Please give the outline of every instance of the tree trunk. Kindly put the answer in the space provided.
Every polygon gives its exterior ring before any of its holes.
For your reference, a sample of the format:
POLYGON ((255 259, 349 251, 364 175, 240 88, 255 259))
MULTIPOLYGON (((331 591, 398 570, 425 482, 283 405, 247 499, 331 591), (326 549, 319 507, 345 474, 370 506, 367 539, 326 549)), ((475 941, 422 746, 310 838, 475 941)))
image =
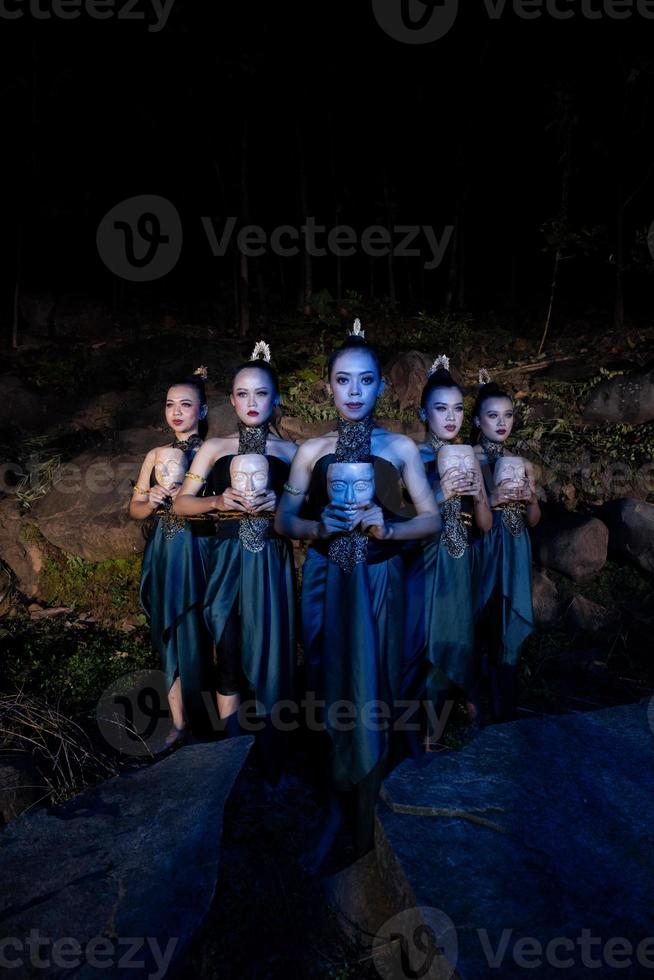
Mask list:
MULTIPOLYGON (((239 269, 238 278, 239 314, 239 336, 242 340, 249 335, 250 321, 249 279, 248 257, 244 253, 239 251, 238 265, 239 269)), ((246 225, 249 221, 248 163, 248 121, 244 118, 241 142, 240 180, 241 188, 241 219, 242 225, 246 225)))

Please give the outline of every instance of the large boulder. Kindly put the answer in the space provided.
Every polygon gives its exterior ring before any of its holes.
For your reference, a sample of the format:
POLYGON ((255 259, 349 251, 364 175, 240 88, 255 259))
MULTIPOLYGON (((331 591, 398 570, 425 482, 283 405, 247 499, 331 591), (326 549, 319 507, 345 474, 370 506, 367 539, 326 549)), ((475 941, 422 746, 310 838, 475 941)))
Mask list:
POLYGON ((574 513, 561 512, 555 516, 544 520, 532 531, 532 538, 536 563, 542 567, 559 572, 576 581, 589 578, 599 572, 606 562, 609 532, 605 524, 595 517, 588 517, 574 513))
POLYGON ((654 419, 654 367, 650 367, 646 370, 628 375, 622 375, 602 381, 592 389, 582 408, 582 414, 585 422, 610 422, 618 424, 623 423, 634 425, 646 422, 654 419))
POLYGON ((572 599, 566 611, 565 620, 567 626, 574 631, 599 632, 605 629, 617 620, 619 614, 616 610, 609 609, 577 593, 572 599))
POLYGON ((0 907, 5 935, 16 937, 14 948, 24 952, 12 958, 16 976, 56 978, 69 974, 84 980, 101 976, 167 977, 175 973, 196 939, 214 899, 220 862, 224 808, 235 780, 245 762, 253 738, 245 737, 222 742, 185 746, 158 763, 109 780, 56 807, 19 817, 6 826, 2 835, 3 884, 0 907), (34 932, 48 938, 47 955, 31 966, 26 950, 34 932))
POLYGON ((394 357, 385 367, 384 373, 389 389, 390 396, 397 401, 401 410, 410 409, 418 410, 420 406, 421 394, 427 379, 427 373, 433 361, 425 354, 416 350, 412 350, 394 357))
POLYGON ((33 505, 30 512, 45 538, 58 548, 69 554, 80 556, 89 561, 100 561, 112 558, 125 558, 143 549, 143 541, 140 523, 129 519, 128 506, 132 490, 132 480, 136 480, 143 457, 121 453, 113 455, 94 452, 84 452, 60 467, 51 491, 33 505))
POLYGON ((654 505, 631 497, 611 501, 602 507, 601 512, 602 519, 609 529, 609 549, 613 554, 633 562, 650 574, 654 573, 654 505))
POLYGON ((30 517, 22 516, 16 500, 11 497, 0 501, 0 557, 15 576, 17 588, 30 599, 38 595, 40 578, 46 558, 54 556, 55 550, 45 541, 30 517))
POLYGON ((542 571, 534 570, 532 584, 532 598, 535 624, 539 628, 546 628, 554 626, 559 618, 559 601, 557 589, 555 583, 542 571))
POLYGON ((650 974, 651 934, 651 883, 654 872, 654 850, 651 846, 651 816, 654 800, 652 712, 646 702, 590 712, 524 720, 489 726, 460 750, 432 756, 430 763, 403 762, 386 778, 377 809, 376 848, 384 889, 397 914, 377 934, 372 957, 382 977, 436 977, 491 978, 522 980, 528 975, 549 980, 559 977, 628 976, 634 980, 650 974))

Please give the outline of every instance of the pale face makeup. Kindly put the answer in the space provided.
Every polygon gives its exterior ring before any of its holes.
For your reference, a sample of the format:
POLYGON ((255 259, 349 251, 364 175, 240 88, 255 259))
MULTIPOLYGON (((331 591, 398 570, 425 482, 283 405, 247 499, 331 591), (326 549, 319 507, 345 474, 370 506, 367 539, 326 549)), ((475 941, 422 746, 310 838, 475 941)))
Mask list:
POLYGON ((495 465, 494 477, 496 484, 500 484, 506 481, 506 485, 511 488, 517 488, 526 482, 527 476, 525 462, 523 458, 516 456, 503 456, 498 459, 495 465))
POLYGON ((155 461, 154 468, 155 478, 158 485, 169 491, 182 484, 187 470, 186 459, 182 450, 171 447, 162 447, 155 450, 155 461))
POLYGON ((177 438, 181 440, 193 434, 197 434, 199 420, 202 416, 202 408, 198 390, 191 385, 173 385, 168 391, 166 400, 165 411, 166 422, 175 433, 177 438))
POLYGON ((509 436, 512 430, 514 422, 514 407, 512 401, 507 397, 489 397, 483 401, 478 417, 474 421, 478 424, 481 431, 487 438, 494 442, 504 442, 509 436))
POLYGON ((247 496, 252 496, 256 491, 266 489, 268 485, 269 475, 269 463, 267 458, 259 454, 243 454, 234 456, 230 464, 230 480, 232 488, 239 491, 247 496))
POLYGON ((372 355, 364 349, 351 348, 345 351, 336 358, 329 380, 329 387, 338 413, 345 419, 351 421, 359 421, 372 414, 377 400, 385 385, 379 374, 376 363, 372 355))
POLYGON ((327 469, 327 490, 331 503, 349 506, 365 507, 372 503, 375 491, 374 470, 372 463, 331 463, 327 469))
POLYGON ((450 441, 456 437, 462 426, 464 415, 463 393, 457 387, 437 387, 429 395, 425 410, 427 420, 430 432, 436 437, 444 441, 450 441))
POLYGON ((273 411, 273 407, 277 402, 278 396, 271 378, 266 371, 258 368, 244 368, 235 376, 230 399, 231 403, 235 409, 238 419, 247 426, 260 426, 269 421, 273 411))
POLYGON ((447 472, 452 469, 456 469, 461 476, 472 477, 476 470, 476 463, 474 450, 472 446, 466 445, 445 445, 439 450, 438 457, 438 466, 439 476, 441 477, 447 472))

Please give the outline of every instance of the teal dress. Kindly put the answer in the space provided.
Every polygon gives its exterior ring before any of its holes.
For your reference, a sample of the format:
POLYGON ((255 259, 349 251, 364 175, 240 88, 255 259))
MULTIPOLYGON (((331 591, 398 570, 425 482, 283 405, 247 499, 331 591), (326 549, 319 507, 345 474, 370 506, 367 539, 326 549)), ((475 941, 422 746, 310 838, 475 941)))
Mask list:
MULTIPOLYGON (((330 554, 330 540, 311 542, 302 571, 301 613, 307 688, 325 708, 321 718, 330 741, 327 747, 328 778, 336 790, 354 792, 359 850, 371 845, 375 804, 382 779, 391 761, 391 729, 401 691, 403 643, 402 631, 404 590, 401 545, 368 538, 365 557, 347 571, 330 554)), ((402 507, 399 471, 387 460, 371 455, 375 472, 376 500, 387 518, 395 520, 402 507)), ((304 517, 317 521, 328 501, 326 482, 327 466, 336 460, 333 453, 321 457, 314 465, 304 517)))
MULTIPOLYGON (((140 584, 140 602, 149 620, 152 643, 159 652, 168 691, 179 675, 185 715, 193 728, 199 730, 207 728, 209 716, 204 698, 211 696, 212 639, 204 623, 203 608, 208 546, 214 532, 213 521, 204 519, 186 521, 171 514, 169 510, 160 509, 154 516, 153 525, 144 551, 140 584)), ((198 436, 184 453, 189 467, 201 442, 198 436)))
MULTIPOLYGON (((426 696, 439 711, 445 692, 454 686, 469 694, 473 691, 476 676, 475 655, 475 631, 473 598, 478 564, 476 552, 471 543, 472 517, 468 498, 458 498, 449 513, 447 505, 441 507, 443 526, 438 536, 415 547, 407 554, 406 583, 406 614, 405 623, 406 645, 403 688, 405 697, 419 702, 426 696)), ((426 463, 426 473, 431 486, 435 488, 439 479, 436 461, 426 463)), ((410 740, 411 750, 417 751, 417 740, 410 740)))
MULTIPOLYGON (((516 669, 521 647, 534 628, 532 597, 532 559, 529 532, 518 509, 505 506, 493 511, 493 525, 491 530, 476 542, 480 566, 479 582, 476 592, 475 610, 480 636, 490 649, 491 659, 496 665, 516 669)), ((494 463, 489 461, 489 465, 494 470, 494 463)))
MULTIPOLYGON (((270 716, 276 704, 293 696, 295 680, 295 586, 293 556, 290 541, 274 531, 271 517, 258 519, 265 534, 261 541, 251 540, 243 531, 241 517, 216 521, 216 533, 210 544, 204 607, 206 622, 216 644, 217 672, 217 688, 220 693, 253 697, 258 703, 257 715, 270 716)), ((289 472, 289 464, 273 455, 266 455, 269 465, 269 486, 280 497, 289 472)), ((230 485, 229 467, 234 455, 226 455, 217 460, 211 475, 210 490, 219 495, 230 485)))

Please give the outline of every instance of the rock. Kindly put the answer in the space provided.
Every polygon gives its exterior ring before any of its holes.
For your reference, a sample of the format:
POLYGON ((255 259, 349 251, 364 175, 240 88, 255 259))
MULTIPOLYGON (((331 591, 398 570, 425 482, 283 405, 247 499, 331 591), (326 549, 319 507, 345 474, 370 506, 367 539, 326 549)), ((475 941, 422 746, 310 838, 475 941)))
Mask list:
POLYGON ((560 406, 555 402, 539 399, 529 400, 528 406, 529 410, 528 419, 529 423, 545 420, 551 420, 559 417, 561 410, 560 406))
POLYGON ((400 938, 415 956, 411 966, 418 971, 426 961, 428 932, 418 944, 416 927, 432 926, 436 934, 430 945, 441 948, 451 970, 438 974, 435 959, 430 976, 451 976, 453 968, 462 980, 495 976, 508 980, 524 980, 528 963, 534 976, 553 979, 561 974, 561 960, 548 959, 547 944, 560 936, 568 939, 567 965, 572 977, 587 975, 580 944, 583 935, 595 936, 596 963, 605 955, 611 937, 625 937, 632 945, 632 967, 618 972, 635 980, 646 973, 635 958, 641 940, 651 935, 651 883, 654 872, 654 852, 649 844, 654 803, 654 741, 646 702, 580 714, 537 718, 487 727, 460 751, 436 755, 426 764, 405 761, 386 779, 377 809, 376 850, 384 884, 396 911, 416 909, 424 921, 404 927, 399 915, 394 924, 397 973, 382 972, 382 976, 408 976, 406 969, 400 972, 400 938))
POLYGON ((15 377, 3 375, 1 379, 3 394, 6 401, 6 407, 2 414, 2 421, 0 425, 3 429, 17 429, 21 432, 42 434, 69 420, 67 411, 72 401, 54 392, 37 392, 24 385, 22 381, 15 377))
POLYGON ((581 595, 575 595, 567 609, 565 615, 566 625, 571 629, 592 632, 597 632, 604 629, 618 619, 618 613, 592 601, 581 595))
POLYGON ((532 595, 535 624, 538 628, 552 627, 557 623, 559 616, 559 602, 556 584, 542 571, 534 570, 532 582, 532 595))
POLYGON ((48 790, 43 779, 33 765, 28 757, 19 752, 7 753, 0 757, 0 824, 5 824, 14 819, 29 808, 48 798, 48 790))
POLYGON ((0 557, 7 565, 15 577, 17 586, 26 597, 31 598, 38 594, 40 574, 46 559, 55 549, 49 549, 47 543, 42 538, 31 518, 22 518, 15 499, 8 498, 0 501, 0 557))
MULTIPOLYGON (((84 949, 89 942, 104 937, 104 976, 123 976, 117 964, 132 945, 133 965, 142 963, 135 976, 169 976, 179 964, 203 922, 214 897, 218 872, 224 807, 232 787, 250 749, 252 737, 240 737, 223 742, 184 746, 158 763, 109 780, 58 807, 21 817, 7 826, 1 838, 4 888, 0 902, 4 933, 24 943, 32 930, 52 939, 69 937, 84 949), (165 963, 157 966, 157 954, 165 963)), ((81 956, 75 961, 68 949, 65 964, 82 980, 98 977, 98 970, 81 956)), ((20 977, 62 977, 62 967, 51 954, 48 966, 21 970, 20 977)))
POLYGON ((278 427, 281 435, 285 438, 296 442, 301 443, 309 439, 326 433, 335 428, 336 423, 334 419, 314 421, 309 421, 299 418, 291 416, 282 416, 278 427))
POLYGON ((36 502, 31 509, 30 514, 47 540, 68 554, 80 556, 89 561, 127 557, 142 550, 144 545, 140 523, 129 518, 127 510, 132 489, 131 480, 136 480, 143 459, 129 454, 100 454, 94 451, 81 454, 60 468, 52 488, 47 495, 36 502))
POLYGON ((339 912, 339 924, 348 936, 356 942, 374 935, 383 924, 394 912, 389 902, 380 876, 374 851, 371 851, 341 871, 322 880, 325 896, 330 906, 339 912))
POLYGON ((654 505, 632 498, 624 498, 608 502, 602 507, 600 513, 609 530, 609 551, 622 558, 631 561, 650 574, 654 574, 654 505))
MULTIPOLYGON (((117 445, 119 452, 139 458, 141 462, 149 450, 156 447, 165 445, 167 438, 167 433, 163 428, 148 427, 144 428, 128 428, 118 432, 117 439, 117 445)), ((138 473, 137 469, 134 479, 138 473)))
POLYGON ((591 391, 582 409, 582 414, 585 422, 612 422, 618 424, 624 423, 634 425, 640 424, 654 419, 654 366, 642 371, 627 375, 622 375, 602 381, 591 391))
POLYGON ((73 414, 70 420, 71 428, 83 428, 97 430, 118 428, 123 421, 128 421, 139 417, 141 408, 144 402, 144 396, 139 388, 135 387, 127 391, 117 392, 105 392, 88 400, 84 406, 73 414))
POLYGON ((30 611, 30 619, 37 620, 54 617, 67 614, 73 612, 72 607, 53 607, 43 608, 32 605, 29 607, 30 611))
POLYGON ((418 410, 420 406, 421 396, 433 358, 417 350, 412 350, 394 357, 384 369, 384 376, 387 380, 390 398, 397 401, 401 410, 410 409, 418 410))
POLYGON ((532 539, 536 563, 542 567, 557 571, 576 581, 588 578, 600 571, 607 559, 608 529, 603 522, 594 517, 586 517, 579 514, 562 512, 553 517, 543 520, 532 532, 532 539))

